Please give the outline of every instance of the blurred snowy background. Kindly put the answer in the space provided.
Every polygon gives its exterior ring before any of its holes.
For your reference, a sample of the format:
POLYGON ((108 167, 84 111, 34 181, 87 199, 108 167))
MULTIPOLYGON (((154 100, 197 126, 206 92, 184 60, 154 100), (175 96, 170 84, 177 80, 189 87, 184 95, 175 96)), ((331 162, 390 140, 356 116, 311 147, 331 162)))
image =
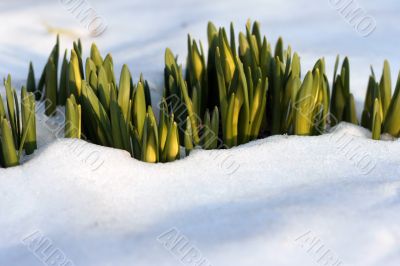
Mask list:
POLYGON ((2 24, 0 28, 0 77, 10 72, 16 81, 26 79, 28 67, 28 60, 32 60, 38 76, 55 41, 55 31, 59 30, 65 33, 61 38, 62 48, 70 48, 73 40, 80 36, 87 52, 92 41, 96 42, 103 53, 112 52, 117 72, 124 63, 128 64, 134 76, 138 77, 141 72, 159 89, 162 85, 164 50, 169 46, 180 58, 183 64, 186 57, 187 33, 191 34, 193 38, 202 40, 207 45, 206 32, 207 21, 212 21, 218 26, 228 27, 230 22, 234 22, 237 31, 243 30, 247 19, 257 20, 261 23, 262 31, 271 42, 275 43, 278 37, 282 36, 286 45, 290 44, 301 56, 304 72, 310 68, 318 58, 325 57, 327 62, 328 76, 332 76, 334 61, 337 54, 350 57, 352 86, 358 105, 364 98, 364 93, 370 72, 370 65, 374 66, 376 73, 380 75, 384 59, 390 60, 394 80, 400 68, 400 25, 398 15, 400 11, 400 5, 397 0, 291 0, 281 1, 259 0, 236 1, 228 0, 173 0, 169 1, 155 0, 139 1, 133 0, 34 0, 20 0, 16 1, 0 1, 0 11, 2 24), (92 8, 101 19, 94 23, 103 22, 108 26, 102 35, 93 38, 85 24, 80 22, 88 8, 92 8), (365 38, 356 29, 368 28, 363 33, 369 32, 368 23, 371 17, 375 20, 375 30, 365 38), (352 14, 358 7, 360 12, 352 14), (351 23, 353 17, 357 18, 351 23))

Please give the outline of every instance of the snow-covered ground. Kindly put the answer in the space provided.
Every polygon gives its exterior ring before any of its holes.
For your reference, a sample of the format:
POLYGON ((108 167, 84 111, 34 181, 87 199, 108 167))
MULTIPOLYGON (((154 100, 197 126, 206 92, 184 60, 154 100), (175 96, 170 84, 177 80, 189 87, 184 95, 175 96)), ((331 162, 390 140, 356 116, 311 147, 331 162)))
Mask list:
MULTIPOLYGON (((55 135, 59 127, 39 114, 39 150, 20 167, 0 171, 0 265, 66 265, 199 265, 377 265, 400 265, 400 140, 370 141, 370 133, 361 128, 345 124, 320 137, 276 136, 224 151, 197 151, 187 158, 173 163, 152 165, 136 161, 125 152, 89 144, 82 141, 57 139, 55 135)), ((210 20, 227 27, 232 20, 239 31, 248 18, 260 20, 264 34, 274 42, 280 35, 301 55, 304 69, 310 68, 316 59, 324 55, 331 74, 336 53, 350 56, 353 93, 360 113, 371 63, 379 76, 384 58, 392 62, 392 79, 396 80, 400 65, 400 27, 398 21, 400 6, 397 0, 357 1, 362 8, 376 20, 376 29, 369 37, 361 37, 333 7, 334 0, 269 1, 265 0, 141 1, 87 1, 108 24, 106 31, 98 38, 91 38, 87 30, 62 4, 70 1, 21 0, 17 1, 0 1, 0 75, 12 74, 17 85, 25 82, 29 60, 33 61, 38 77, 56 37, 51 29, 57 28, 69 33, 60 39, 64 48, 70 47, 74 37, 82 37, 86 53, 91 41, 95 41, 103 52, 112 52, 117 70, 126 62, 136 78, 142 72, 152 85, 153 93, 161 91, 164 48, 169 47, 183 59, 186 55, 186 33, 206 43, 206 23, 210 20)))

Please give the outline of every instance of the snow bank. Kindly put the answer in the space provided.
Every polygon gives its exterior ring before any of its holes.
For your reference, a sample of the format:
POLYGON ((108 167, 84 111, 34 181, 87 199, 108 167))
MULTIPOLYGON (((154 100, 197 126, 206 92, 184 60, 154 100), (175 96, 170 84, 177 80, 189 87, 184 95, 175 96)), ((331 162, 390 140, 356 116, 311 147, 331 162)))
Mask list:
POLYGON ((318 137, 279 136, 257 141, 230 150, 212 151, 197 151, 183 160, 166 164, 146 164, 130 158, 128 153, 75 140, 62 140, 49 145, 21 167, 0 170, 1 220, 0 265, 41 265, 24 239, 38 232, 60 250, 76 265, 178 265, 180 260, 185 261, 184 253, 194 246, 211 265, 311 265, 328 251, 345 265, 399 265, 400 222, 399 141, 372 142, 365 130, 343 123, 333 133, 318 137), (171 249, 174 234, 175 230, 191 243, 183 247, 171 249), (358 161, 366 155, 372 167, 367 169, 358 161), (97 160, 87 154, 99 154, 97 160), (324 244, 320 252, 315 251, 324 244), (169 232, 169 237, 162 236, 169 232))
MULTIPOLYGON (((300 265, 400 265, 400 140, 373 141, 366 130, 343 123, 329 134, 317 137, 275 136, 228 150, 214 151, 196 151, 187 158, 168 164, 147 164, 134 160, 125 152, 74 140, 56 139, 57 118, 49 121, 39 113, 39 150, 20 167, 0 170, 0 265, 86 265, 92 266, 121 265, 300 265)), ((95 39, 102 52, 112 52, 118 69, 126 62, 136 78, 143 71, 156 95, 162 88, 163 55, 165 47, 169 47, 183 59, 186 54, 186 36, 188 32, 206 42, 206 24, 208 19, 225 26, 234 20, 237 30, 242 29, 247 17, 261 21, 263 32, 274 42, 280 34, 301 55, 304 69, 310 68, 317 58, 326 55, 328 72, 332 73, 335 54, 349 55, 352 68, 352 88, 360 113, 369 72, 369 64, 373 64, 379 76, 384 58, 391 60, 393 80, 400 66, 397 53, 399 29, 397 25, 398 0, 359 1, 360 5, 377 20, 377 30, 367 38, 360 37, 330 5, 330 1, 235 1, 229 0, 207 1, 90 1, 91 5, 104 17, 108 24, 107 31, 93 40, 77 20, 56 1, 23 1, 0 3, 0 13, 7 26, 0 28, 0 75, 12 74, 18 85, 24 83, 28 68, 27 60, 32 59, 38 75, 56 38, 47 32, 46 26, 62 28, 82 38, 86 48, 95 39)), ((65 36, 61 40, 64 47, 70 47, 73 37, 65 36)))

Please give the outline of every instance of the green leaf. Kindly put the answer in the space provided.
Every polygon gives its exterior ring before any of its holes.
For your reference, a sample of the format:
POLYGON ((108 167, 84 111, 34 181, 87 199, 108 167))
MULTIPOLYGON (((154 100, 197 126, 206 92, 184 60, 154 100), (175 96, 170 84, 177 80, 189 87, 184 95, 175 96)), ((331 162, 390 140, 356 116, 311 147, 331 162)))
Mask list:
POLYGON ((192 132, 191 125, 189 117, 187 117, 186 122, 186 127, 184 137, 184 142, 186 155, 189 155, 190 151, 193 150, 193 137, 192 132))
POLYGON ((176 61, 174 56, 172 52, 168 47, 165 52, 165 64, 168 69, 169 70, 171 71, 173 67, 177 68, 176 61))
POLYGON ((172 115, 169 122, 168 131, 168 133, 164 151, 164 157, 166 162, 170 162, 175 160, 180 157, 179 156, 180 150, 179 139, 178 128, 176 122, 174 122, 174 119, 172 115))
POLYGON ((29 70, 27 79, 27 83, 26 87, 29 93, 30 92, 35 92, 36 90, 36 84, 34 70, 32 62, 30 62, 29 66, 29 70))
POLYGON ((376 100, 375 98, 373 111, 372 130, 372 139, 376 140, 380 140, 381 136, 381 122, 382 120, 381 113, 380 109, 381 110, 380 102, 377 98, 376 100))
POLYGON ((235 93, 232 93, 229 100, 228 109, 226 119, 226 120, 222 122, 225 124, 225 131, 224 142, 227 146, 228 147, 232 147, 237 145, 237 122, 236 122, 234 126, 234 120, 238 121, 237 120, 238 118, 238 112, 239 111, 235 112, 235 105, 237 106, 238 101, 236 95, 235 97, 235 93), (235 114, 236 112, 236 116, 235 118, 235 114))
POLYGON ((299 90, 296 101, 295 106, 296 111, 295 112, 294 130, 294 134, 299 135, 310 135, 311 133, 312 122, 311 117, 314 113, 313 106, 314 96, 312 92, 313 88, 313 76, 311 72, 308 72, 299 90))
POLYGON ((1 95, 0 93, 0 119, 5 118, 6 118, 6 112, 4 107, 4 103, 1 95))
POLYGON ((202 143, 203 148, 207 150, 211 149, 211 145, 213 141, 213 133, 211 129, 211 120, 210 115, 208 109, 207 109, 205 113, 204 120, 203 119, 204 126, 203 130, 202 143))
MULTIPOLYGON (((50 54, 47 62, 51 60, 52 60, 57 74, 58 72, 58 66, 59 52, 60 48, 59 35, 57 35, 56 43, 52 50, 50 54)), ((40 100, 41 99, 43 95, 43 91, 46 81, 47 64, 46 64, 43 69, 35 94, 36 100, 40 100)))
POLYGON ((372 118, 373 106, 375 97, 379 97, 378 95, 374 95, 377 90, 376 87, 377 87, 376 82, 374 78, 374 76, 370 76, 369 79, 366 95, 364 103, 364 108, 362 116, 362 120, 361 125, 366 128, 372 130, 372 118))
POLYGON ((250 126, 251 124, 249 136, 250 134, 250 139, 256 139, 258 136, 260 132, 262 121, 266 111, 267 94, 268 88, 268 78, 266 78, 265 82, 262 83, 259 79, 260 88, 256 90, 256 92, 253 103, 250 124, 250 126))
POLYGON ((390 104, 392 95, 391 82, 391 77, 389 61, 385 60, 384 65, 383 71, 379 87, 380 87, 381 101, 382 102, 383 118, 385 118, 388 109, 390 104))
POLYGON ((208 22, 207 31, 208 39, 208 43, 211 44, 218 35, 218 31, 214 24, 212 22, 208 22))
POLYGON ((129 101, 131 97, 130 92, 131 94, 130 80, 131 82, 131 75, 127 65, 124 64, 121 72, 119 85, 118 100, 118 104, 121 110, 123 115, 124 115, 125 121, 127 121, 129 111, 129 101))
POLYGON ((26 88, 22 87, 21 94, 21 104, 22 126, 22 135, 26 134, 26 138, 23 147, 27 155, 32 154, 37 147, 36 136, 36 130, 35 107, 35 102, 33 93, 28 93, 26 88))
POLYGON ((106 111, 100 101, 94 93, 91 87, 84 80, 82 83, 82 94, 83 112, 88 115, 94 126, 93 131, 97 133, 98 140, 102 145, 107 146, 112 146, 111 124, 106 111))
POLYGON ((48 117, 54 115, 57 107, 57 76, 56 67, 52 59, 50 59, 47 64, 46 75, 46 88, 45 93, 46 97, 45 106, 45 113, 48 117))
POLYGON ((104 60, 103 64, 103 68, 104 68, 107 75, 108 82, 113 84, 115 87, 116 83, 116 80, 114 72, 113 61, 111 54, 107 54, 106 58, 104 60))
POLYGON ((81 136, 81 106, 77 104, 76 100, 73 94, 67 99, 66 106, 66 114, 65 133, 65 137, 68 138, 78 138, 78 140, 81 136))
POLYGON ((140 81, 137 85, 137 86, 136 90, 134 94, 133 105, 133 119, 134 125, 138 132, 139 138, 139 140, 142 140, 144 129, 145 131, 144 125, 146 117, 146 109, 147 109, 146 105, 144 89, 143 85, 140 81))
POLYGON ((80 49, 76 43, 77 42, 73 42, 73 45, 74 49, 73 49, 75 52, 77 56, 79 66, 80 76, 81 76, 83 80, 85 76, 83 75, 85 74, 83 66, 82 53, 81 49, 80 49))
MULTIPOLYGON (((219 48, 217 48, 216 53, 216 58, 215 58, 217 74, 218 88, 219 94, 218 92, 219 98, 219 105, 221 109, 221 117, 223 122, 227 120, 228 106, 228 101, 226 84, 225 79, 223 72, 221 58, 219 50, 219 48)), ((223 126, 223 133, 225 137, 226 135, 226 128, 227 127, 223 126)))
POLYGON ((97 76, 97 68, 95 64, 91 58, 87 58, 86 60, 85 69, 85 77, 88 78, 90 77, 91 72, 94 72, 97 76))
POLYGON ((216 149, 218 144, 219 132, 219 114, 218 107, 214 107, 211 120, 211 129, 215 137, 211 143, 210 145, 210 149, 216 149))
POLYGON ((138 133, 136 129, 132 124, 133 123, 129 123, 130 134, 131 138, 132 145, 133 157, 139 160, 141 160, 142 156, 142 151, 141 142, 140 144, 138 133))
POLYGON ((348 58, 346 57, 344 60, 342 67, 341 74, 342 75, 340 75, 343 87, 343 94, 345 99, 347 99, 349 97, 350 91, 350 67, 348 58))
POLYGON ((224 75, 226 82, 230 83, 233 77, 235 70, 235 63, 233 55, 230 47, 227 40, 226 34, 223 28, 219 32, 219 47, 221 55, 221 59, 224 75))
POLYGON ((394 94, 387 112, 384 122, 383 127, 383 131, 390 134, 395 137, 399 137, 400 135, 400 72, 399 74, 394 94))
POLYGON ((78 42, 78 48, 80 52, 80 54, 82 54, 82 50, 83 52, 82 47, 81 39, 79 37, 78 42))
POLYGON ((74 94, 76 98, 79 98, 81 94, 82 80, 81 72, 80 71, 78 57, 75 51, 71 49, 71 57, 68 70, 69 78, 68 89, 70 94, 74 94))
POLYGON ((142 141, 142 161, 152 163, 158 162, 159 160, 158 145, 158 140, 157 127, 155 121, 154 115, 152 112, 151 107, 149 107, 148 112, 145 119, 143 136, 142 141))
POLYGON ((67 57, 67 50, 65 50, 65 51, 61 68, 60 80, 59 84, 58 103, 59 105, 64 106, 66 102, 66 100, 68 96, 67 90, 68 70, 69 67, 67 57))
POLYGON ((6 98, 7 102, 8 116, 11 126, 13 139, 14 139, 14 145, 17 146, 19 145, 19 135, 20 137, 19 131, 18 114, 17 110, 18 106, 17 99, 15 99, 14 94, 15 96, 15 91, 11 86, 11 77, 12 76, 8 75, 6 80, 4 80, 4 84, 6 91, 6 98))
MULTIPOLYGON (((146 104, 147 106, 152 105, 151 99, 150 88, 148 83, 146 79, 145 81, 142 74, 140 76, 140 81, 143 85, 145 94, 146 104)), ((131 83, 132 85, 132 81, 131 79, 131 83)))
MULTIPOLYGON (((113 147, 119 149, 124 149, 124 146, 122 140, 122 135, 120 122, 119 117, 120 113, 119 111, 119 107, 117 103, 114 99, 111 99, 110 106, 111 129, 113 140, 113 147)), ((115 96, 111 97, 114 98, 115 96)))
POLYGON ((294 53, 291 67, 292 67, 291 71, 291 75, 294 77, 296 77, 300 78, 301 76, 301 69, 300 58, 297 53, 294 53))
POLYGON ((350 123, 357 125, 358 125, 358 121, 357 116, 355 104, 353 95, 351 93, 347 101, 346 106, 344 110, 344 116, 343 120, 350 123))
POLYGON ((275 56, 273 57, 278 58, 279 58, 279 61, 282 62, 283 62, 284 58, 284 54, 283 41, 281 37, 280 36, 276 44, 275 51, 275 56))
POLYGON ((168 106, 166 101, 164 97, 163 97, 160 104, 159 122, 158 129, 159 142, 160 148, 160 152, 163 153, 165 147, 166 139, 167 141, 168 127, 168 106))
POLYGON ((19 165, 18 157, 17 154, 13 139, 13 137, 11 129, 8 124, 7 120, 4 118, 0 120, 1 143, 2 153, 5 167, 11 167, 19 165))
POLYGON ((341 80, 340 76, 338 76, 334 85, 332 93, 331 106, 331 113, 334 118, 333 122, 330 126, 335 126, 335 121, 339 122, 343 120, 343 112, 346 105, 346 99, 343 86, 341 80))
POLYGON ((97 94, 98 92, 97 87, 98 83, 98 79, 97 75, 95 71, 92 71, 89 76, 90 77, 89 79, 89 83, 92 88, 93 88, 95 93, 97 94))
POLYGON ((280 57, 275 57, 275 58, 272 62, 272 72, 273 70, 272 79, 272 87, 271 94, 272 100, 271 105, 272 111, 271 132, 273 135, 278 134, 280 134, 280 130, 281 128, 280 124, 281 116, 281 99, 282 81, 282 77, 281 62, 279 58, 280 57))
POLYGON ((108 113, 110 109, 110 100, 111 90, 110 83, 108 83, 107 75, 102 65, 99 69, 98 78, 98 84, 97 86, 99 99, 101 103, 107 112, 108 113))
POLYGON ((91 49, 90 52, 90 57, 92 61, 93 61, 97 68, 100 68, 103 64, 103 58, 102 58, 98 49, 95 43, 92 43, 91 49))
MULTIPOLYGON (((19 162, 22 155, 22 151, 25 146, 25 144, 28 134, 29 131, 27 130, 22 134, 21 139, 19 145, 18 156, 18 160, 19 162)), ((33 111, 34 112, 29 112, 29 115, 26 124, 29 125, 34 118, 35 120, 35 112, 33 111)), ((36 136, 35 138, 35 143, 36 141, 36 136)))

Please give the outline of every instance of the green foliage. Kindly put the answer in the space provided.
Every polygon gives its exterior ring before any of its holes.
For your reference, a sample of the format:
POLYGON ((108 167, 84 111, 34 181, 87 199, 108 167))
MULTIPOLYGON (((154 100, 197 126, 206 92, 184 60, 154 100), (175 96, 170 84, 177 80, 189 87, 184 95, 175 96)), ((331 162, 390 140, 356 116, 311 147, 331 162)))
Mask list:
POLYGON ((229 41, 224 28, 218 29, 210 22, 208 28, 208 37, 209 47, 207 65, 202 47, 188 37, 188 54, 186 74, 186 83, 182 78, 182 71, 171 51, 167 48, 165 59, 165 93, 168 104, 174 110, 175 116, 181 132, 181 143, 189 151, 195 146, 199 145, 206 149, 217 148, 219 138, 225 147, 230 147, 247 142, 258 137, 262 129, 267 105, 268 78, 269 60, 265 61, 265 57, 270 56, 266 40, 261 44, 258 23, 254 24, 252 33, 250 33, 250 24, 248 24, 246 35, 242 33, 239 36, 239 47, 237 51, 233 25, 231 25, 229 41), (210 140, 211 133, 215 136, 210 140), (210 114, 213 109, 212 120, 210 114))
POLYGON ((2 98, 0 95, 0 166, 5 167, 10 167, 18 165, 20 161, 20 158, 24 149, 26 154, 32 154, 37 147, 36 140, 36 127, 34 94, 23 87, 21 90, 21 107, 20 107, 15 89, 11 86, 11 76, 9 75, 4 81, 6 93, 7 112, 2 98))
POLYGON ((400 137, 400 72, 399 74, 394 94, 385 117, 383 127, 383 132, 388 133, 393 136, 396 137, 400 137))
POLYGON ((302 84, 297 95, 295 106, 294 127, 294 134, 299 135, 311 135, 312 131, 314 108, 316 89, 313 75, 311 72, 308 72, 303 83, 302 84))
POLYGON ((339 56, 337 56, 334 73, 333 80, 332 92, 331 105, 331 126, 334 126, 340 122, 344 121, 358 125, 358 120, 356 116, 356 110, 353 96, 350 92, 350 66, 349 61, 347 57, 344 59, 340 73, 338 75, 337 73, 339 62, 339 56))
POLYGON ((65 52, 61 64, 61 68, 59 72, 59 68, 60 40, 58 35, 54 46, 45 65, 37 85, 35 83, 35 78, 33 66, 30 63, 27 81, 27 88, 28 92, 34 92, 36 100, 44 100, 46 107, 46 115, 49 116, 53 115, 58 105, 64 106, 70 94, 73 93, 77 99, 81 92, 81 80, 84 79, 84 72, 82 60, 82 46, 80 40, 73 43, 73 48, 71 51, 70 59, 67 58, 67 49, 65 52))
POLYGON ((197 99, 198 97, 197 105, 199 109, 195 112, 200 116, 204 115, 205 110, 208 106, 208 96, 209 94, 205 56, 201 42, 198 44, 188 36, 188 53, 186 71, 186 79, 188 90, 189 95, 196 93, 198 94, 197 99))
POLYGON ((72 93, 68 99, 67 98, 66 104, 65 115, 66 119, 65 124, 65 137, 68 138, 81 138, 81 105, 77 104, 75 97, 72 93))
POLYGON ((67 61, 67 56, 68 50, 65 50, 65 51, 62 63, 60 77, 59 86, 58 97, 58 101, 57 103, 62 106, 63 106, 66 104, 68 92, 67 89, 68 88, 67 83, 68 85, 67 81, 69 66, 68 59, 67 61))
POLYGON ((358 125, 359 124, 357 116, 355 104, 354 97, 351 93, 348 98, 345 106, 343 120, 350 123, 358 125))
MULTIPOLYGON (((33 93, 28 93, 26 88, 22 87, 21 92, 21 110, 22 132, 22 138, 25 136, 25 141, 23 145, 26 154, 29 155, 33 153, 37 149, 36 132, 35 106, 36 105, 34 95, 33 93)), ((22 140, 21 141, 20 145, 22 144, 22 140)))
POLYGON ((83 78, 82 73, 79 66, 79 62, 78 55, 75 51, 76 50, 71 50, 70 63, 69 61, 68 70, 68 78, 65 80, 68 80, 67 87, 67 94, 74 94, 75 97, 78 98, 81 96, 82 86, 82 80, 83 78))
POLYGON ((182 71, 182 67, 177 65, 177 63, 170 49, 166 49, 165 56, 165 67, 164 72, 165 78, 166 98, 169 108, 175 115, 176 121, 178 125, 183 126, 179 129, 183 132, 185 123, 181 123, 187 116, 192 128, 192 140, 195 145, 198 145, 200 141, 199 134, 199 121, 200 113, 198 99, 199 96, 197 87, 192 91, 192 95, 189 95, 187 84, 183 77, 182 71))
MULTIPOLYGON (((59 36, 57 35, 56 43, 51 52, 47 61, 47 64, 45 65, 40 78, 39 81, 38 85, 36 88, 35 94, 36 100, 40 100, 44 96, 45 96, 43 92, 45 86, 48 79, 46 76, 48 72, 49 67, 48 66, 49 62, 53 62, 51 63, 54 64, 55 73, 58 73, 58 65, 59 55, 60 45, 59 36)), ((48 93, 48 95, 52 95, 56 94, 56 92, 52 92, 48 93)), ((49 88, 54 90, 54 87, 49 88)), ((55 85, 56 87, 57 89, 57 85, 55 85)))
POLYGON ((32 62, 30 62, 29 66, 29 70, 27 79, 27 83, 26 87, 28 92, 30 92, 34 93, 36 90, 36 84, 34 70, 32 62))
POLYGON ((369 80, 365 99, 364 103, 364 107, 362 115, 361 125, 366 128, 370 130, 372 130, 372 124, 374 105, 375 100, 376 98, 379 102, 381 98, 380 95, 379 85, 376 81, 374 75, 372 74, 369 78, 369 80))
POLYGON ((372 138, 375 140, 380 140, 381 136, 382 115, 382 108, 378 99, 375 99, 374 102, 373 112, 372 121, 372 138))
POLYGON ((15 144, 14 144, 12 132, 8 122, 7 119, 3 118, 2 117, 0 126, 1 138, 1 146, 2 156, 0 161, 1 161, 3 167, 10 167, 18 165, 19 163, 15 144))
POLYGON ((215 107, 212 114, 211 118, 210 119, 210 114, 208 110, 206 111, 204 119, 204 125, 201 144, 202 142, 202 147, 207 150, 216 149, 218 145, 218 138, 219 116, 219 112, 217 107, 215 107))
POLYGON ((381 136, 381 133, 387 133, 395 137, 399 137, 400 135, 400 73, 397 81, 394 94, 392 98, 391 90, 392 86, 391 81, 390 67, 388 61, 385 60, 382 74, 379 84, 376 80, 373 69, 370 69, 372 73, 369 80, 363 109, 361 125, 371 130, 372 132, 373 139, 379 140, 381 136))
POLYGON ((52 59, 51 58, 47 64, 46 70, 45 93, 45 115, 50 116, 54 114, 56 110, 57 106, 57 70, 55 65, 52 59))
MULTIPOLYGON (((117 84, 111 53, 103 57, 96 45, 92 44, 89 57, 83 62, 82 45, 80 41, 74 42, 70 53, 66 49, 59 72, 58 67, 60 44, 58 36, 36 87, 34 68, 30 62, 26 86, 21 91, 21 108, 9 76, 5 81, 7 112, 0 95, 0 164, 5 167, 18 165, 22 150, 31 155, 36 148, 35 100, 45 100, 46 115, 50 116, 55 113, 57 105, 65 105, 65 137, 84 139, 100 145, 125 150, 137 159, 151 163, 172 161, 180 158, 181 145, 188 155, 196 146, 207 150, 233 147, 264 136, 279 134, 294 134, 304 136, 318 135, 342 121, 359 124, 354 97, 350 90, 350 63, 346 56, 339 71, 339 55, 335 63, 331 95, 323 57, 302 79, 300 56, 279 38, 274 46, 261 33, 259 24, 248 21, 244 31, 236 35, 232 23, 228 31, 224 28, 218 28, 210 22, 207 28, 208 50, 204 51, 202 43, 188 37, 188 53, 185 70, 178 62, 177 58, 169 48, 165 50, 164 90, 159 107, 159 118, 157 122, 152 105, 149 85, 142 75, 134 85, 128 66, 123 64, 117 84)), ((381 78, 378 83, 373 70, 369 80, 360 124, 371 130, 373 139, 379 140, 382 133, 388 133, 395 137, 400 137, 400 73, 393 97, 389 62, 385 61, 381 78)))
POLYGON ((399 135, 400 128, 397 110, 400 110, 398 106, 398 92, 399 81, 396 86, 396 90, 392 100, 391 87, 390 64, 385 60, 381 79, 379 83, 376 80, 373 69, 371 67, 371 75, 369 80, 364 105, 364 109, 362 115, 361 125, 371 130, 372 131, 373 139, 380 140, 381 132, 388 133, 395 137, 399 135))
POLYGON ((141 76, 137 84, 133 85, 131 74, 126 64, 122 67, 119 84, 116 83, 113 61, 110 54, 103 59, 96 45, 94 43, 91 48, 91 57, 87 58, 85 67, 80 67, 80 50, 76 44, 71 53, 71 58, 67 75, 69 96, 66 102, 66 114, 65 137, 72 138, 83 138, 94 143, 128 151, 133 157, 146 162, 168 162, 179 158, 180 149, 178 127, 172 112, 170 113, 167 107, 162 113, 160 110, 160 124, 157 124, 151 105, 149 84, 141 76), (88 80, 82 79, 84 73, 88 80))
POLYGON ((321 74, 320 69, 316 68, 314 72, 308 72, 303 83, 300 88, 297 97, 295 106, 294 127, 294 134, 299 135, 310 135, 321 134, 325 127, 326 116, 324 114, 325 107, 327 109, 326 103, 327 101, 324 97, 324 89, 323 74, 321 74))
POLYGON ((384 63, 383 71, 379 86, 381 96, 382 110, 384 117, 386 117, 386 114, 388 110, 391 100, 392 95, 391 84, 391 78, 390 67, 389 63, 386 59, 384 63))

